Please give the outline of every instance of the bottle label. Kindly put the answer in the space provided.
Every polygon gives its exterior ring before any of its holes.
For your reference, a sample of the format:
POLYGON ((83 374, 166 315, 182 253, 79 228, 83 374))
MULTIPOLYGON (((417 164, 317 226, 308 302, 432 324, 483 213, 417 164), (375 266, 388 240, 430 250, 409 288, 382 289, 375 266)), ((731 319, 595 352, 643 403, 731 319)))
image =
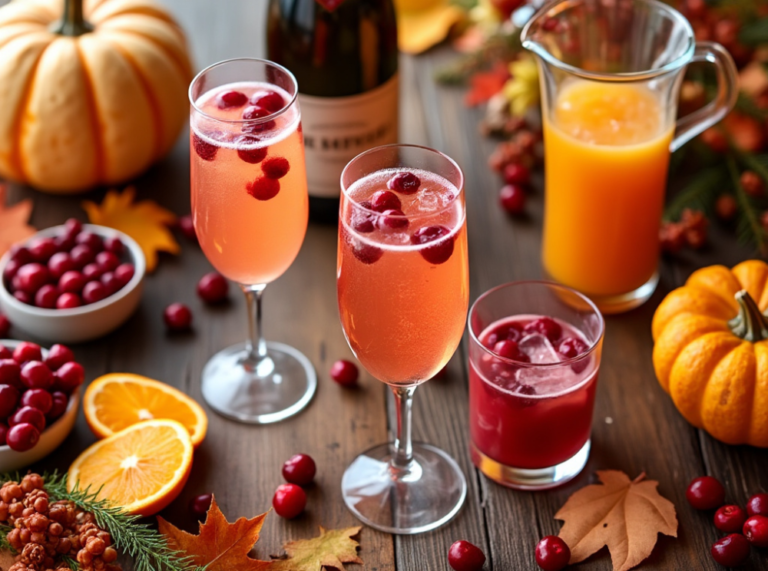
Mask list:
POLYGON ((340 194, 340 176, 347 163, 361 152, 377 146, 398 143, 398 103, 399 87, 397 73, 384 84, 360 95, 341 97, 319 97, 300 94, 299 99, 301 109, 309 192, 313 197, 338 198, 340 194))

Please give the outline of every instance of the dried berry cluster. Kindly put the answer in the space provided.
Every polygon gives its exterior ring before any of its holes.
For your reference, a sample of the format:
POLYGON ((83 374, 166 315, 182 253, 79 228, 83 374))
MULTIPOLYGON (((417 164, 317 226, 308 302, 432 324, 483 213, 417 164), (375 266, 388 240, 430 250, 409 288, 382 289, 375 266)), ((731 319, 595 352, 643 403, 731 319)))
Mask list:
POLYGON ((707 238, 707 233, 708 221, 702 212, 686 208, 683 212, 679 222, 665 222, 660 229, 660 241, 662 250, 666 252, 673 253, 677 252, 686 245, 694 249, 699 249, 705 245, 707 238))
POLYGON ((7 534, 7 541, 18 554, 16 561, 7 571, 44 571, 66 568, 68 564, 56 561, 66 556, 77 561, 82 571, 120 571, 120 567, 114 564, 117 558, 117 552, 114 547, 109 533, 99 528, 93 515, 77 508, 73 502, 67 501, 50 502, 48 494, 44 489, 44 480, 39 474, 28 474, 20 482, 6 481, 0 489, 0 523, 4 523, 14 528, 7 534))

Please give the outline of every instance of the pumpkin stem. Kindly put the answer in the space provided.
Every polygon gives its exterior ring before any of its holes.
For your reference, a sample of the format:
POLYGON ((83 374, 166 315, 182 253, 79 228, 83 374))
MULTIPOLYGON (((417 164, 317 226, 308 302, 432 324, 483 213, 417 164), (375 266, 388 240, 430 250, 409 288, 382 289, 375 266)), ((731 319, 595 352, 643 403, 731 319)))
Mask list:
POLYGON ((768 320, 760 311, 756 303, 746 290, 742 290, 735 294, 735 298, 739 305, 739 314, 728 323, 734 335, 751 342, 757 342, 763 340, 768 339, 768 320))
POLYGON ((54 33, 71 37, 76 37, 93 31, 94 27, 86 21, 83 15, 83 0, 64 0, 64 9, 62 18, 51 25, 50 30, 54 33))

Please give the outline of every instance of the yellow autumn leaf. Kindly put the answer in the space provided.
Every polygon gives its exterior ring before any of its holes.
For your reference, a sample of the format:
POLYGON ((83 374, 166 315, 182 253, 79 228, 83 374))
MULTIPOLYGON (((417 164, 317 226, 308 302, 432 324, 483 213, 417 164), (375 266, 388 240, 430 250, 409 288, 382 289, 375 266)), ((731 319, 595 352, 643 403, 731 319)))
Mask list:
POLYGON ((453 26, 464 18, 465 12, 457 6, 453 5, 447 0, 395 0, 398 28, 398 46, 403 53, 418 54, 443 41, 447 36, 453 26))
POLYGON ((116 190, 108 191, 101 205, 85 200, 82 205, 91 223, 105 226, 120 230, 135 240, 141 248, 146 259, 147 271, 153 271, 156 267, 158 259, 157 251, 163 251, 178 255, 180 248, 168 227, 176 221, 176 215, 151 200, 144 200, 134 203, 135 191, 134 187, 128 187, 121 194, 116 190))
POLYGON ((287 556, 273 561, 269 571, 319 571, 330 568, 344 571, 344 563, 364 564, 357 554, 359 547, 359 542, 353 538, 361 532, 361 527, 354 527, 342 529, 326 530, 320 525, 320 535, 314 538, 289 542, 283 546, 287 556))
POLYGON ((535 106, 538 102, 540 93, 539 78, 538 68, 536 63, 531 57, 522 57, 510 64, 510 72, 512 76, 507 82, 503 89, 503 94, 510 103, 511 112, 513 116, 520 116, 524 115, 528 108, 535 106))

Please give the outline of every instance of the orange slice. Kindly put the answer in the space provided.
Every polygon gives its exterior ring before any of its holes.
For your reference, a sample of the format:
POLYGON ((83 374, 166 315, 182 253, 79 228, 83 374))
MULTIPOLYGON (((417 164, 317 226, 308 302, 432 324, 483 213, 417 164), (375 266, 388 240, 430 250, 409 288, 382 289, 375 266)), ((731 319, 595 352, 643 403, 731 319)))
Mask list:
POLYGON ((178 421, 188 429, 194 446, 197 447, 203 440, 206 434, 208 421, 205 413, 199 404, 182 392, 162 382, 141 376, 127 373, 113 373, 97 378, 88 388, 84 397, 83 406, 86 419, 91 429, 98 438, 105 438, 139 422, 152 419, 170 419, 178 421))
POLYGON ((153 515, 165 507, 179 495, 187 480, 192 466, 193 446, 187 428, 177 421, 164 419, 143 421, 96 443, 84 451, 72 464, 68 473, 67 486, 70 491, 77 486, 81 489, 99 490, 98 499, 107 499, 131 513, 146 516, 153 515))

